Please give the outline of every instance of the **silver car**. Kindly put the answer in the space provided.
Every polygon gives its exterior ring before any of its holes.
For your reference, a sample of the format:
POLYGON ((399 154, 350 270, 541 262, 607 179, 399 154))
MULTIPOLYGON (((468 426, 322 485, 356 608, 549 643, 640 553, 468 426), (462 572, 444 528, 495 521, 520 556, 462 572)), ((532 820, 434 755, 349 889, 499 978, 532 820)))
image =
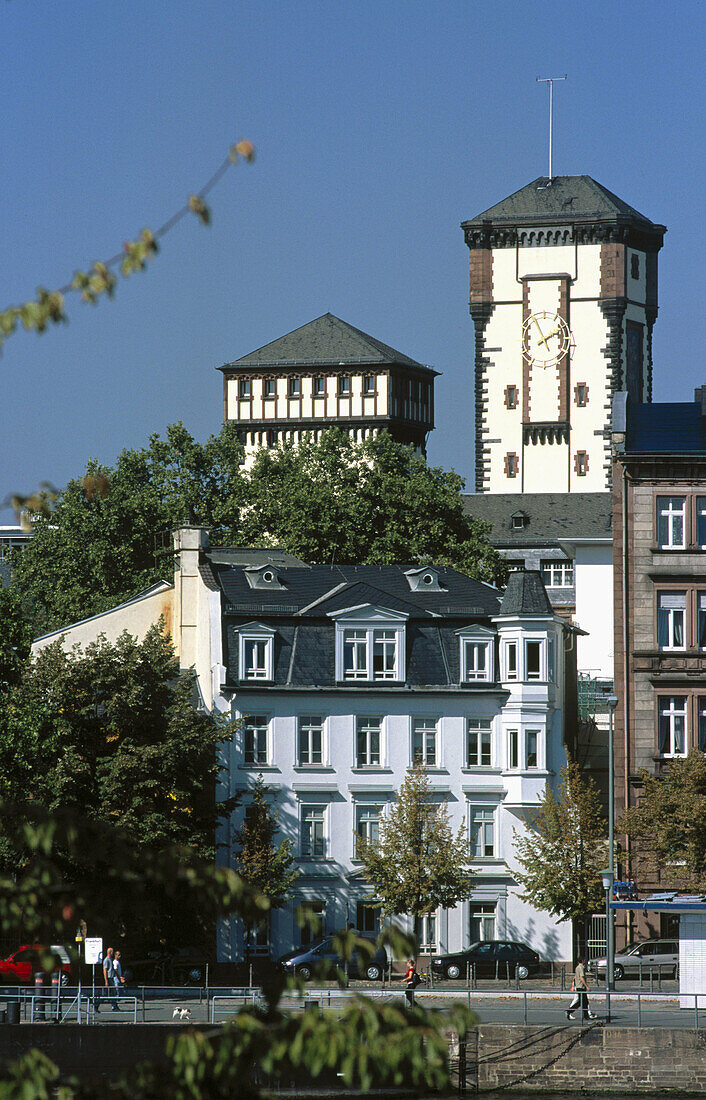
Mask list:
MULTIPOLYGON (((651 972, 656 976, 676 978, 678 972, 679 954, 679 946, 677 940, 653 939, 632 945, 615 954, 614 962, 614 977, 616 981, 628 976, 633 977, 649 977, 651 972)), ((606 966, 606 957, 591 960, 587 968, 596 976, 605 978, 606 966)))

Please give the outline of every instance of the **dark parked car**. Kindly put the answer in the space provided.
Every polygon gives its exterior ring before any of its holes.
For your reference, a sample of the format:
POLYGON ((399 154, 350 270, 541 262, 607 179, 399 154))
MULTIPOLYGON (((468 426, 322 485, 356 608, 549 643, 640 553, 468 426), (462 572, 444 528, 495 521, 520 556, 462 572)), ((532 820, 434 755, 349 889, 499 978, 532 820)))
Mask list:
POLYGON ((525 944, 509 941, 492 940, 475 942, 467 949, 460 952, 431 957, 431 968, 433 975, 438 978, 458 979, 466 977, 469 962, 475 967, 475 974, 477 978, 512 977, 526 978, 531 974, 538 972, 540 965, 539 954, 525 944))
MULTIPOLYGON (((344 968, 344 961, 335 949, 333 938, 329 937, 310 947, 294 949, 279 958, 279 964, 288 972, 297 975, 307 982, 318 973, 322 973, 328 970, 332 972, 335 967, 344 968)), ((348 967, 348 975, 353 978, 363 978, 373 982, 382 979, 387 962, 387 958, 384 948, 376 947, 370 957, 354 952, 348 967)))

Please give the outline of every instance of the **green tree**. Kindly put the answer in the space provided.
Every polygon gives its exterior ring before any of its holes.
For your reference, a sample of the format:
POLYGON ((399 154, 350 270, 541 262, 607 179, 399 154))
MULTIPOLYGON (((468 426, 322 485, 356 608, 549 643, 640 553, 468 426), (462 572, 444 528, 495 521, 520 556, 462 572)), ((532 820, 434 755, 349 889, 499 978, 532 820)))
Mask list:
MULTIPOLYGON (((265 988, 264 1006, 249 1006, 238 1011, 218 1033, 186 1030, 168 1041, 167 1056, 156 1064, 132 1064, 125 1073, 109 1080, 61 1078, 58 1069, 39 1051, 29 1051, 17 1063, 0 1067, 1 1100, 74 1100, 100 1100, 108 1095, 119 1100, 214 1100, 232 1097, 254 1100, 270 1095, 268 1085, 278 1082, 310 1088, 312 1083, 332 1093, 340 1084, 365 1091, 384 1087, 447 1091, 450 1085, 449 1032, 464 1035, 476 1020, 461 1004, 434 1010, 417 1006, 410 1010, 353 993, 342 1012, 290 1012, 281 1001, 282 992, 301 984, 276 973, 265 988)), ((268 900, 254 893, 233 870, 204 861, 194 849, 169 846, 135 860, 130 836, 109 822, 88 821, 78 812, 49 813, 34 806, 20 824, 11 807, 0 806, 0 818, 16 824, 15 844, 28 854, 17 876, 0 875, 0 934, 14 933, 21 918, 35 942, 68 942, 82 914, 93 914, 97 901, 117 905, 124 896, 140 909, 158 894, 176 905, 203 905, 209 912, 232 913, 249 922, 268 910, 268 900), (95 882, 86 854, 94 849, 104 854, 104 882, 95 882)), ((345 932, 339 937, 342 956, 350 961, 353 950, 364 951, 366 943, 345 932)), ((386 938, 397 954, 410 952, 410 943, 391 930, 386 938)))
POLYGON ((409 914, 415 919, 440 907, 450 908, 469 895, 474 875, 468 868, 469 850, 467 835, 463 823, 455 835, 451 827, 448 808, 444 802, 434 801, 428 778, 422 766, 416 765, 407 775, 387 817, 381 817, 378 843, 358 838, 357 853, 362 862, 365 874, 371 885, 370 904, 387 916, 409 914))
POLYGON ((461 493, 465 484, 457 474, 430 465, 410 447, 397 443, 387 431, 358 442, 337 428, 323 432, 318 440, 308 437, 298 444, 286 443, 258 454, 247 478, 247 511, 243 514, 241 539, 252 545, 260 545, 264 538, 313 564, 342 563, 350 564, 429 563, 452 566, 472 576, 492 583, 505 579, 506 567, 487 539, 488 527, 464 514, 461 493))
MULTIPOLYGON (((299 873, 294 864, 291 839, 285 838, 277 845, 278 818, 269 801, 270 790, 260 773, 252 790, 252 799, 247 807, 242 825, 234 834, 235 841, 240 847, 236 857, 236 868, 243 880, 253 889, 268 899, 270 910, 280 908, 290 896, 299 873)), ((246 925, 248 935, 246 941, 247 951, 249 955, 254 925, 246 925)))
POLYGON ((631 837, 643 866, 661 876, 670 886, 691 891, 706 889, 706 755, 694 747, 686 758, 673 758, 663 776, 657 776, 645 770, 641 772, 643 791, 638 805, 628 809, 618 826, 631 837))
POLYGON ((214 544, 232 542, 237 535, 242 497, 241 448, 234 425, 225 423, 218 436, 211 436, 204 445, 194 440, 180 422, 167 428, 165 439, 152 435, 146 448, 122 451, 113 469, 91 460, 83 477, 69 482, 49 515, 37 518, 33 538, 14 561, 13 585, 22 598, 24 613, 33 623, 35 636, 111 608, 159 579, 172 580, 171 531, 183 523, 193 523, 210 528, 214 544))
POLYGON ((516 873, 516 878, 525 891, 521 896, 536 908, 550 913, 560 921, 573 920, 585 922, 591 914, 604 908, 605 898, 600 873, 607 860, 607 847, 598 791, 592 779, 584 779, 577 763, 570 761, 561 771, 561 781, 557 792, 546 785, 537 810, 528 821, 528 832, 521 834, 515 833, 514 846, 517 859, 522 870, 516 873))
POLYGON ((12 587, 3 587, 0 581, 0 697, 8 688, 19 680, 29 654, 32 640, 32 632, 30 624, 23 615, 22 602, 17 589, 12 587))
MULTIPOLYGON (((17 801, 19 795, 52 813, 79 812, 87 821, 113 825, 130 837, 133 855, 138 864, 146 855, 177 844, 198 851, 204 859, 215 859, 215 827, 221 815, 232 809, 232 802, 217 804, 215 797, 219 746, 230 737, 229 725, 194 708, 195 678, 192 673, 181 674, 170 642, 155 625, 139 643, 125 633, 113 645, 103 640, 67 653, 58 642, 44 649, 25 669, 19 682, 5 693, 0 704, 0 800, 17 801)), ((27 851, 12 844, 12 821, 0 820, 0 861, 8 873, 17 872, 27 858, 27 851)), ((104 854, 93 849, 83 856, 94 865, 96 882, 102 883, 104 854)), ((143 919, 141 912, 121 904, 122 920, 135 930, 143 919)), ((164 927, 177 921, 168 908, 162 915, 164 927)), ((184 925, 194 916, 183 912, 184 925)))

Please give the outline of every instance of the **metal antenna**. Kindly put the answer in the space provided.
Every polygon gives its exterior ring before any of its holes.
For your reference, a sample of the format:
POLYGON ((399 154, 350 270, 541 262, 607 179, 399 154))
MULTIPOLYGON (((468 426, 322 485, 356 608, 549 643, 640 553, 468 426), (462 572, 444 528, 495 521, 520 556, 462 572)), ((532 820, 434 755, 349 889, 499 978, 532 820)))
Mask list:
POLYGON ((553 147, 553 83, 556 81, 564 81, 568 78, 566 73, 564 76, 559 77, 543 78, 537 77, 535 81, 548 83, 549 87, 549 166, 548 177, 550 184, 553 177, 553 163, 552 159, 553 147))

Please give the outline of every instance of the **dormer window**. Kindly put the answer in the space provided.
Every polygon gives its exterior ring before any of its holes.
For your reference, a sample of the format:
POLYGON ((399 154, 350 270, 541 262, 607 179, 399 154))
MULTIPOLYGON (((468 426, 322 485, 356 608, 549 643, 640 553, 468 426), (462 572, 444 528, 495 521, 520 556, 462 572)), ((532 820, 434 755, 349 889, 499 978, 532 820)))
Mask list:
POLYGON ((250 587, 256 589, 263 589, 267 588, 279 590, 283 590, 285 586, 282 582, 276 569, 270 564, 266 564, 262 566, 251 566, 245 567, 244 571, 246 579, 250 587))
POLYGON ((439 579, 439 570, 428 565, 427 567, 412 569, 404 572, 411 590, 414 591, 424 590, 431 591, 443 591, 439 579))
POLYGON ((274 632, 271 628, 259 623, 251 623, 239 629, 239 657, 240 679, 251 681, 272 681, 274 677, 274 632))
POLYGON ((460 640, 460 677, 462 683, 488 682, 494 680, 494 633, 484 628, 476 627, 466 629, 458 632, 460 640))
POLYGON ((529 517, 524 513, 520 512, 512 515, 511 520, 511 526, 513 530, 519 530, 525 528, 529 522, 529 517))
POLYGON ((406 615, 383 608, 375 608, 368 605, 333 613, 331 617, 336 619, 336 680, 363 683, 384 681, 391 682, 402 682, 405 677, 405 631, 406 615))

